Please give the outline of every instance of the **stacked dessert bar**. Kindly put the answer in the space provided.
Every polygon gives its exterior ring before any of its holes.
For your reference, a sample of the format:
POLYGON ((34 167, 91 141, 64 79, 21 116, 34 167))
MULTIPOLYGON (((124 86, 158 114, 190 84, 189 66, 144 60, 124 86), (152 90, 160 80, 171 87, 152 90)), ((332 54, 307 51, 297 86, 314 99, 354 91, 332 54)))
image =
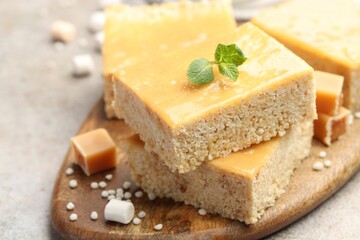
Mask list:
POLYGON ((193 45, 200 44, 205 40, 220 33, 230 32, 235 30, 236 24, 232 14, 231 2, 226 0, 206 2, 195 2, 185 1, 164 3, 160 5, 142 6, 115 5, 106 9, 105 40, 103 51, 103 55, 104 67, 103 71, 104 79, 104 91, 105 111, 108 118, 114 118, 115 114, 111 105, 113 100, 113 95, 112 78, 115 71, 123 70, 128 66, 135 65, 142 59, 147 59, 149 63, 155 58, 167 52, 177 49, 186 48, 193 45))
POLYGON ((353 0, 304 0, 300 1, 285 1, 281 4, 264 10, 255 18, 251 21, 256 25, 275 38, 317 70, 344 76, 344 83, 342 91, 344 95, 344 106, 352 111, 360 111, 360 100, 359 96, 360 84, 360 33, 359 29, 360 23, 360 6, 359 1, 353 0))
POLYGON ((264 9, 258 16, 250 21, 276 39, 308 63, 316 70, 315 74, 317 90, 317 105, 318 119, 314 123, 314 136, 328 146, 346 132, 352 120, 351 111, 356 112, 360 110, 360 99, 359 95, 360 85, 360 33, 359 29, 360 23, 360 2, 351 0, 304 0, 300 1, 285 1, 280 5, 264 9))
POLYGON ((229 1, 185 2, 136 7, 126 6, 114 6, 107 9, 107 19, 105 29, 105 42, 103 50, 105 86, 104 91, 107 116, 122 118, 138 133, 127 140, 125 147, 128 163, 136 183, 146 191, 161 197, 167 197, 199 207, 227 218, 235 219, 251 224, 256 222, 284 191, 294 170, 310 152, 314 118, 316 117, 313 69, 275 40, 250 23, 237 28, 233 18, 229 1), (188 82, 186 73, 189 65, 194 59, 201 58, 213 59, 214 49, 219 44, 236 44, 246 55, 247 61, 238 67, 239 73, 237 81, 228 80, 214 68, 214 82, 199 86, 188 82))
POLYGON ((235 219, 251 224, 256 222, 284 191, 294 170, 310 152, 313 129, 312 122, 316 117, 313 69, 306 63, 268 35, 250 23, 246 23, 233 31, 208 38, 201 43, 176 50, 163 52, 160 57, 144 59, 113 73, 114 100, 113 109, 138 134, 129 139, 126 145, 127 159, 136 183, 146 191, 161 197, 168 197, 199 207, 227 218, 235 219), (226 44, 236 44, 246 55, 247 61, 238 67, 239 73, 237 81, 231 81, 223 76, 214 68, 214 81, 205 85, 195 85, 187 81, 187 68, 191 61, 198 58, 212 59, 216 47, 219 43, 226 44))

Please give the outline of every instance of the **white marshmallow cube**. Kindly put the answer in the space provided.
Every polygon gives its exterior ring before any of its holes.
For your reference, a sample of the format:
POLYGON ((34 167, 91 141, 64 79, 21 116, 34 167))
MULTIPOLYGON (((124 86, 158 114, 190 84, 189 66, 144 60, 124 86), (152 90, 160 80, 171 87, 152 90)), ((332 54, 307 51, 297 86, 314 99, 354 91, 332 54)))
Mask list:
POLYGON ((94 72, 95 68, 95 64, 93 59, 90 54, 86 54, 82 55, 78 55, 73 57, 73 75, 76 76, 85 76, 89 75, 94 72))
POLYGON ((98 11, 96 12, 95 12, 91 15, 90 20, 89 27, 91 31, 95 33, 96 32, 102 31, 104 27, 106 18, 104 12, 98 11))
POLYGON ((113 221, 125 224, 129 224, 132 220, 134 217, 135 209, 133 203, 125 201, 117 200, 118 199, 113 199, 109 201, 105 207, 104 214, 105 219, 109 221, 113 221))
POLYGON ((52 39, 55 41, 59 41, 64 42, 66 43, 71 41, 75 38, 76 34, 76 30, 74 25, 71 23, 60 20, 54 21, 51 27, 51 31, 52 39))

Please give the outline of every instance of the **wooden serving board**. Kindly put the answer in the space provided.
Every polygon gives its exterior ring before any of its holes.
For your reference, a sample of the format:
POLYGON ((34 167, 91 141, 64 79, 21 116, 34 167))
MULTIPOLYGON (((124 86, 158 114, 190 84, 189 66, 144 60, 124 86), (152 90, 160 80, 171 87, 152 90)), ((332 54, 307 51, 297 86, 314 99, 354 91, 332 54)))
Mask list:
MULTIPOLYGON (((142 210, 148 214, 139 225, 130 224, 126 225, 104 221, 103 212, 107 200, 100 197, 101 189, 91 190, 90 185, 92 181, 105 181, 105 174, 113 173, 113 179, 109 181, 107 189, 115 189, 122 186, 123 181, 132 179, 125 163, 121 161, 116 169, 111 170, 88 177, 83 174, 80 168, 74 165, 69 151, 58 174, 57 180, 54 187, 51 208, 52 226, 64 239, 258 239, 280 230, 305 215, 327 199, 349 180, 360 168, 360 120, 355 120, 348 134, 328 148, 316 141, 313 142, 312 153, 295 172, 286 191, 273 207, 269 208, 263 217, 258 223, 248 226, 240 222, 222 218, 217 215, 208 214, 204 216, 200 216, 195 208, 181 203, 176 203, 169 199, 157 199, 151 202, 145 195, 141 198, 132 198, 137 213, 142 210), (332 160, 332 166, 320 172, 312 171, 312 163, 319 160, 318 153, 322 150, 326 150, 328 154, 327 158, 332 160), (75 189, 70 189, 68 183, 70 179, 76 179, 80 185, 75 189), (65 168, 73 166, 76 172, 70 176, 65 175, 65 168), (76 222, 69 222, 69 215, 73 212, 79 214, 76 222), (76 206, 73 211, 66 211, 66 205, 71 200, 76 206), (98 211, 99 219, 95 221, 90 220, 91 211, 98 211), (152 227, 161 222, 164 227, 162 231, 157 231, 152 227)), ((123 121, 106 119, 103 112, 103 104, 100 100, 95 106, 81 127, 78 133, 83 133, 96 128, 106 128, 110 133, 117 144, 121 144, 121 140, 131 135, 131 131, 123 121)))

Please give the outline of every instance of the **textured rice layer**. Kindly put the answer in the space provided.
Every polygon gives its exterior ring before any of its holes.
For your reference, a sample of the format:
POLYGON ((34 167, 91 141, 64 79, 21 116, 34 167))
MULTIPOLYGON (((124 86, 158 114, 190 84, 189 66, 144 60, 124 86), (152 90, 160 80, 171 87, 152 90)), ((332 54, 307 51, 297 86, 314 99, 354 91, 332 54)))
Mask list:
MULTIPOLYGON (((312 136, 312 121, 308 120, 300 125, 292 127, 284 137, 280 138, 275 148, 267 154, 265 164, 257 174, 253 177, 246 176, 235 172, 226 171, 216 167, 210 160, 203 164, 195 170, 184 174, 172 173, 163 163, 155 153, 149 153, 144 150, 143 143, 137 138, 130 139, 127 143, 127 154, 128 164, 132 171, 133 177, 136 183, 149 193, 153 193, 160 197, 167 197, 190 204, 196 207, 201 207, 212 213, 216 213, 226 218, 236 219, 245 223, 250 224, 257 222, 265 212, 266 208, 274 205, 276 199, 284 192, 287 185, 294 170, 310 152, 312 136)), ((223 159, 217 159, 216 161, 220 161, 223 159)))
POLYGON ((202 119, 194 121, 176 128, 171 128, 162 121, 156 113, 152 111, 132 93, 115 83, 115 108, 116 114, 123 116, 130 127, 139 133, 140 137, 145 143, 145 148, 158 154, 171 171, 176 171, 183 173, 196 169, 204 161, 227 156, 232 153, 277 136, 282 136, 291 126, 307 119, 314 119, 316 115, 315 108, 315 89, 311 74, 306 74, 293 81, 274 90, 267 90, 251 97, 239 104, 235 104, 208 115, 202 119))

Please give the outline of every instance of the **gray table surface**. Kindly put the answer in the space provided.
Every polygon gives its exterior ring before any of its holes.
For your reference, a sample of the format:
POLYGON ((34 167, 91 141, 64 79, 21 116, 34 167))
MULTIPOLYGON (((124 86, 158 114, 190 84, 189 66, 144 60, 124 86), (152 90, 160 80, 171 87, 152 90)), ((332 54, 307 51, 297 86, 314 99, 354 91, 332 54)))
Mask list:
MULTIPOLYGON (((1 0, 0 5, 0 161, 0 239, 60 239, 51 227, 49 211, 52 190, 56 176, 69 145, 69 138, 74 135, 94 104, 102 96, 101 65, 101 55, 94 50, 94 42, 87 28, 89 16, 96 8, 96 0, 77 0, 75 5, 68 7, 61 7, 60 1, 40 0, 1 0), (63 19, 73 22, 78 28, 77 40, 69 44, 61 51, 56 51, 49 37, 49 28, 52 20, 63 19), (73 54, 90 53, 95 57, 97 65, 97 73, 87 78, 76 79, 71 76, 71 61, 73 54), (83 37, 89 39, 89 47, 81 48, 78 40, 83 37), (49 16, 40 18, 39 13, 44 7, 49 9, 49 16)), ((360 174, 358 173, 339 191, 334 196, 312 212, 294 224, 271 236, 267 239, 360 239, 360 174)))

